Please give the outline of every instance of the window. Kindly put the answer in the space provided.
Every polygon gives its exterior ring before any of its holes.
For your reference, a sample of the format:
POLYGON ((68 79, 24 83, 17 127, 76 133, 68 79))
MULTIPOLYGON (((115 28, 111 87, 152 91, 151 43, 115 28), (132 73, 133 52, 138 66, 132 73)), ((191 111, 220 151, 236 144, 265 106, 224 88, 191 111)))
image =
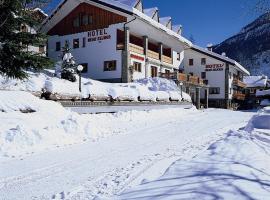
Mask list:
POLYGON ((74 50, 75 48, 79 48, 79 39, 73 39, 73 46, 74 50))
POLYGON ((65 40, 65 46, 69 46, 69 40, 65 40))
POLYGON ((177 53, 177 59, 179 62, 181 57, 180 53, 177 53))
POLYGON ((61 49, 61 43, 60 42, 56 42, 56 51, 60 51, 61 49))
POLYGON ((189 66, 193 66, 193 59, 189 59, 189 66))
POLYGON ((206 65, 206 58, 201 58, 201 65, 206 65))
POLYGON ((116 69, 116 60, 112 60, 114 61, 104 61, 104 71, 115 71, 116 69))
POLYGON ((168 74, 170 74, 170 70, 166 69, 165 68, 165 73, 168 74))
POLYGON ((79 16, 75 18, 74 17, 73 23, 73 27, 79 27, 80 25, 80 20, 79 16))
POLYGON ((81 73, 87 73, 88 71, 88 63, 81 63, 83 64, 79 64, 83 66, 83 71, 82 69, 81 73))
POLYGON ((86 25, 92 24, 93 19, 91 15, 85 14, 83 15, 82 16, 82 20, 81 25, 85 26, 86 25))
POLYGON ((83 37, 83 41, 82 46, 83 48, 86 47, 86 39, 87 38, 83 37))
POLYGON ((201 72, 201 78, 204 79, 206 78, 206 72, 201 72))
POLYGON ((140 72, 142 71, 142 64, 138 62, 134 62, 133 65, 135 71, 140 72))
POLYGON ((211 87, 213 88, 209 88, 209 94, 220 94, 220 88, 218 87, 211 87))

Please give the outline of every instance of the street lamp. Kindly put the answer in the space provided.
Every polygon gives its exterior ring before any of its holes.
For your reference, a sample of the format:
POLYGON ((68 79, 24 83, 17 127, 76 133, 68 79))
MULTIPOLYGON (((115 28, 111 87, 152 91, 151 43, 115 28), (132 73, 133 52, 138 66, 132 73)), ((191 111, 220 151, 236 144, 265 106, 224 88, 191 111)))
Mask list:
POLYGON ((183 101, 183 82, 181 82, 179 83, 181 90, 181 97, 183 101))
POLYGON ((79 90, 81 93, 81 73, 83 69, 83 66, 82 65, 78 65, 77 68, 77 69, 79 73, 79 90))

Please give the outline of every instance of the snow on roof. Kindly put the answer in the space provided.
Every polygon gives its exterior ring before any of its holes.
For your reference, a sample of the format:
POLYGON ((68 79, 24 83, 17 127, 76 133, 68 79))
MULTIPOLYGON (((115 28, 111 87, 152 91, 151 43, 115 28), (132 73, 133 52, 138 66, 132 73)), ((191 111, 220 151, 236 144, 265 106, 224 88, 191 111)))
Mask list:
POLYGON ((44 16, 48 17, 48 13, 47 15, 43 10, 39 8, 35 8, 34 11, 38 11, 44 15, 44 16))
POLYGON ((258 91, 257 89, 256 94, 257 97, 262 96, 270 96, 270 89, 266 90, 258 91))
POLYGON ((138 4, 139 0, 113 0, 119 2, 128 6, 129 6, 133 8, 138 4))
MULTIPOLYGON (((97 4, 98 2, 102 3, 116 7, 120 9, 128 14, 133 15, 131 14, 136 15, 146 21, 153 26, 164 31, 168 34, 176 38, 180 41, 186 44, 186 45, 191 46, 192 44, 191 42, 182 36, 176 33, 166 26, 163 25, 163 24, 156 21, 147 15, 136 9, 131 6, 134 5, 135 0, 97 0, 97 4)), ((57 19, 50 23, 48 21, 53 20, 53 18, 57 12, 59 12, 65 3, 66 3, 70 1, 62 0, 54 10, 50 16, 43 23, 42 31, 47 32, 61 19, 57 19)), ((80 2, 76 2, 76 4, 72 4, 72 6, 75 6, 80 3, 80 2)), ((89 1, 83 0, 81 2, 88 2, 89 1)), ((73 8, 68 8, 71 9, 73 8)), ((166 19, 165 17, 164 20, 166 19)))
POLYGON ((154 14, 159 10, 157 9, 159 8, 156 7, 152 8, 144 9, 144 14, 152 18, 153 18, 154 14))
POLYGON ((167 26, 169 22, 172 18, 168 16, 169 17, 165 17, 159 18, 160 23, 165 26, 167 26))
POLYGON ((247 86, 248 87, 266 87, 268 77, 266 76, 245 76, 243 80, 243 81, 247 86))
POLYGON ((193 48, 210 55, 214 57, 216 57, 220 59, 226 61, 224 62, 228 62, 236 67, 241 71, 247 75, 250 75, 249 71, 247 70, 240 64, 234 60, 223 55, 221 55, 219 54, 208 50, 193 44, 192 47, 193 48))
POLYGON ((181 31, 182 25, 173 25, 172 28, 173 31, 177 33, 179 33, 180 29, 181 31))

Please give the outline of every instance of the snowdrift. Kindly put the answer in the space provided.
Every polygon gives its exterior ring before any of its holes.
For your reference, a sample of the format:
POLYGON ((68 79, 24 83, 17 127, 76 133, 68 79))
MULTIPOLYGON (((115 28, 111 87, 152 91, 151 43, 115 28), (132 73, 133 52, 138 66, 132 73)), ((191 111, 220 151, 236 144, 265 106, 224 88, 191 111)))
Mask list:
MULTIPOLYGON (((0 76, 0 90, 11 90, 26 91, 34 93, 41 94, 43 89, 53 94, 54 99, 78 99, 83 98, 93 100, 109 100, 111 97, 115 100, 122 100, 135 101, 139 100, 144 101, 154 101, 158 100, 165 101, 169 101, 169 99, 175 101, 179 101, 182 99, 180 90, 177 86, 173 81, 161 78, 150 78, 138 80, 134 83, 121 84, 107 83, 102 82, 93 80, 88 78, 82 78, 82 93, 79 92, 78 80, 79 78, 77 76, 77 82, 72 83, 72 82, 62 79, 53 76, 52 70, 47 70, 46 73, 37 73, 29 72, 29 79, 23 81, 12 79, 6 79, 0 76)), ((189 95, 183 92, 183 100, 191 102, 191 99, 189 95)))
POLYGON ((145 125, 145 119, 157 121, 166 113, 166 118, 174 118, 181 117, 185 114, 191 112, 198 112, 195 108, 187 110, 174 108, 163 110, 152 110, 148 112, 142 111, 121 112, 114 114, 84 115, 80 115, 64 108, 58 102, 42 100, 27 92, 21 91, 0 91, 0 159, 4 157, 19 157, 34 152, 38 152, 54 148, 72 144, 81 143, 85 141, 95 141, 101 138, 111 136, 115 134, 124 134, 132 127, 140 128, 140 126, 145 125))
POLYGON ((190 160, 180 160, 175 162, 165 173, 165 174, 156 180, 152 181, 145 180, 142 184, 131 189, 126 190, 121 194, 119 199, 155 199, 161 197, 164 199, 237 199, 241 200, 248 199, 269 199, 270 183, 270 107, 267 107, 254 116, 250 121, 244 130, 234 131, 228 132, 225 138, 213 144, 203 153, 190 160))

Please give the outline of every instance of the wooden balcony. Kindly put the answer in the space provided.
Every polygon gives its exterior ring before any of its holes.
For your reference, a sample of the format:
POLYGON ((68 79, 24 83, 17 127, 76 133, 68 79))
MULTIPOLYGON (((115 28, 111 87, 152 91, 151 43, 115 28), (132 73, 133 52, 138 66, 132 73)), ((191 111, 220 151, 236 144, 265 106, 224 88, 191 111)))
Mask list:
POLYGON ((159 60, 159 53, 155 52, 151 50, 147 50, 148 57, 154 59, 159 60))
POLYGON ((233 84, 237 86, 242 88, 246 88, 247 85, 243 82, 240 80, 236 78, 233 79, 233 84))
POLYGON ((183 82, 187 82, 188 78, 187 80, 187 74, 182 73, 178 73, 178 81, 183 82))
POLYGON ((178 80, 176 81, 181 82, 188 85, 202 86, 206 86, 206 84, 204 84, 204 80, 197 76, 193 76, 182 73, 173 72, 171 73, 162 73, 161 72, 160 77, 169 79, 178 80))
POLYGON ((201 79, 197 76, 193 76, 189 75, 188 78, 188 82, 195 85, 200 85, 202 83, 203 84, 203 82, 201 82, 201 79))
POLYGON ((163 55, 162 56, 162 60, 164 63, 173 64, 173 59, 170 57, 163 55))
POLYGON ((233 92, 233 98, 239 100, 245 100, 246 96, 245 94, 238 92, 233 92))
POLYGON ((143 56, 144 52, 144 48, 140 46, 130 43, 129 45, 129 49, 130 51, 135 53, 142 54, 143 56))

